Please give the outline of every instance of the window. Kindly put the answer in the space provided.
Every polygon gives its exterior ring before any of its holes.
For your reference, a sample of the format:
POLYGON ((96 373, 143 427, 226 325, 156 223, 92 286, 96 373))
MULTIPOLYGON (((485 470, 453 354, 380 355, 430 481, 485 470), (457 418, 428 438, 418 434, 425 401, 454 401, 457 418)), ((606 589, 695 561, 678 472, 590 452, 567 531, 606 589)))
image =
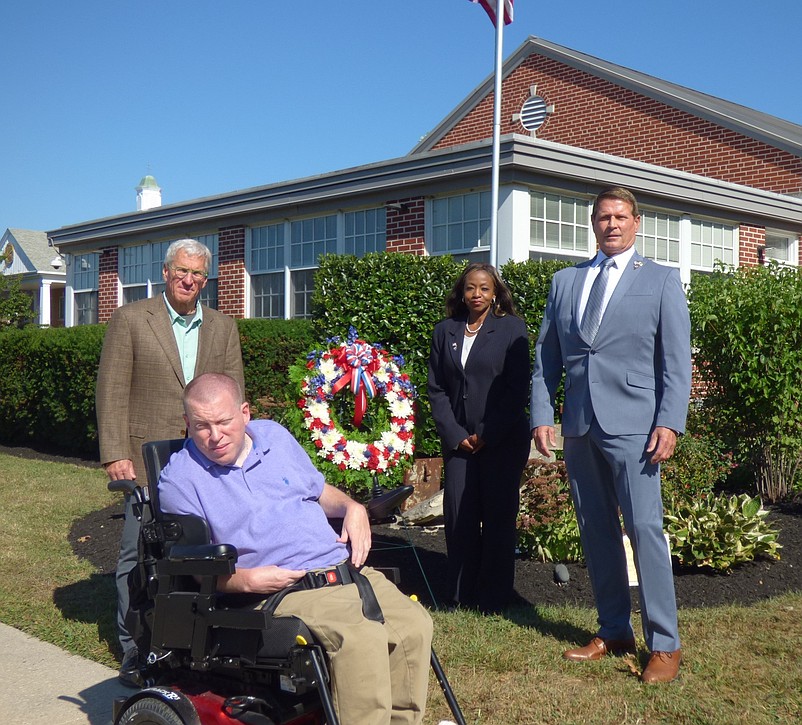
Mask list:
POLYGON ((86 292, 79 292, 74 294, 74 304, 75 310, 74 325, 94 324, 98 322, 98 291, 88 291, 86 292))
POLYGON ((784 263, 796 264, 796 240, 794 236, 785 232, 766 230, 765 239, 765 258, 784 263))
MULTIPOLYGON (((218 309, 218 257, 219 235, 215 233, 195 237, 196 240, 203 244, 210 250, 212 257, 209 273, 206 284, 200 295, 200 302, 211 308, 218 309)), ((163 282, 159 287, 163 288, 163 282)))
POLYGON ((636 239, 636 248, 641 255, 658 262, 678 265, 680 249, 680 217, 641 209, 640 227, 636 239))
POLYGON ((307 318, 311 317, 311 307, 312 295, 314 288, 314 279, 315 269, 310 269, 306 270, 294 271, 291 274, 292 296, 292 305, 291 314, 293 318, 307 318))
POLYGON ((491 192, 483 191, 456 196, 434 199, 432 203, 432 238, 430 250, 432 254, 461 253, 469 253, 490 247, 491 192))
POLYGON ((252 316, 259 318, 283 319, 285 307, 284 302, 284 272, 254 275, 251 282, 252 296, 252 316))
POLYGON ((587 200, 550 194, 533 190, 530 194, 530 248, 581 254, 586 257, 589 251, 590 217, 589 203, 587 200))
POLYGON ((344 253, 360 257, 372 252, 384 252, 386 248, 386 210, 382 208, 351 212, 345 212, 344 217, 344 253))
MULTIPOLYGON (((123 287, 123 304, 159 295, 164 291, 165 285, 163 275, 164 260, 168 248, 173 241, 165 241, 120 248, 119 276, 123 287)), ((219 235, 215 233, 193 237, 208 247, 212 254, 212 261, 206 285, 200 294, 200 301, 208 306, 216 309, 218 305, 217 261, 219 235)))
POLYGON ((98 278, 99 256, 96 252, 86 254, 74 255, 72 266, 72 285, 74 292, 74 324, 78 325, 87 324, 95 324, 98 320, 98 278))
POLYGON ((291 258, 291 267, 315 266, 320 255, 336 253, 337 233, 337 215, 328 215, 330 216, 318 217, 291 222, 290 254, 291 258))
POLYGON ((249 265, 251 273, 252 317, 284 319, 285 315, 284 289, 284 255, 285 223, 280 223, 251 229, 249 265))
POLYGON ((734 263, 737 240, 737 228, 719 223, 691 218, 691 237, 690 241, 691 261, 692 268, 712 271, 715 261, 719 260, 726 264, 730 265, 734 263))
POLYGON ((149 279, 151 263, 150 244, 145 244, 128 247, 123 247, 120 251, 120 280, 123 286, 123 304, 147 298, 147 284, 149 279))

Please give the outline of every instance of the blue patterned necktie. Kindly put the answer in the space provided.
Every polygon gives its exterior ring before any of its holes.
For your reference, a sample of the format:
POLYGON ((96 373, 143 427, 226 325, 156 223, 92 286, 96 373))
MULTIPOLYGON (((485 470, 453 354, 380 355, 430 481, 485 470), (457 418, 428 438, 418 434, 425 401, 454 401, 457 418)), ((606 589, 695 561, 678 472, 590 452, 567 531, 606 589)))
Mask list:
POLYGON ((592 343, 599 329, 602 317, 603 305, 610 267, 615 266, 614 258, 606 258, 601 262, 599 271, 592 285, 580 327, 585 339, 592 343))

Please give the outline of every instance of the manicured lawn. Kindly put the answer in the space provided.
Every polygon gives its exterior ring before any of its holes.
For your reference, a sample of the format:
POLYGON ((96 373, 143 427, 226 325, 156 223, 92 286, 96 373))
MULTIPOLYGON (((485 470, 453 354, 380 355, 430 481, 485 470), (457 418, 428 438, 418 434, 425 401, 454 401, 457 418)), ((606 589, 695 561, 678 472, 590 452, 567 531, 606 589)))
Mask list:
MULTIPOLYGON (((541 723, 772 723, 798 721, 802 716, 802 593, 794 593, 753 606, 680 610, 680 624, 686 661, 680 681, 667 686, 642 687, 635 675, 643 662, 618 658, 586 665, 562 661, 561 651, 595 627, 595 611, 583 608, 522 608, 505 617, 484 617, 468 612, 434 612, 437 651, 469 724, 502 725, 541 723)), ((115 666, 114 593, 113 577, 100 575, 90 563, 75 556, 66 537, 73 522, 114 502, 102 472, 69 464, 22 459, 0 453, 0 620, 41 639, 110 666, 115 666)), ((451 717, 439 688, 432 677, 426 725, 451 717)))

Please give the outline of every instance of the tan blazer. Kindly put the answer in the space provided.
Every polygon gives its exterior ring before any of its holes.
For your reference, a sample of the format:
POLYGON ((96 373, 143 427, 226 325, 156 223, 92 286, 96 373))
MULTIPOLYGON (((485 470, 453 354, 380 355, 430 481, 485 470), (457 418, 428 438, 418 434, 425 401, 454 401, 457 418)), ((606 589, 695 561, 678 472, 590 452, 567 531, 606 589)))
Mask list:
MULTIPOLYGON (((144 482, 145 473, 141 450, 142 444, 147 441, 185 437, 186 432, 183 417, 182 394, 186 384, 170 319, 163 297, 159 296, 121 306, 112 315, 105 334, 96 387, 96 403, 101 463, 125 459, 132 459, 137 477, 144 482)), ((238 330, 233 318, 204 306, 195 376, 208 372, 226 373, 238 381, 244 390, 244 378, 238 330)))

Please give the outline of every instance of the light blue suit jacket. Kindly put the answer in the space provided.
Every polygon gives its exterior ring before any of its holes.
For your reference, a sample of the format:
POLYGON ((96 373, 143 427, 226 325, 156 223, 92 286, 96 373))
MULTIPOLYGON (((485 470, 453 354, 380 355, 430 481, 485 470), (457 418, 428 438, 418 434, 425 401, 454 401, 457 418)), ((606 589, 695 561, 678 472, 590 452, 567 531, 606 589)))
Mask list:
POLYGON ((690 327, 688 309, 678 270, 657 264, 635 253, 624 271, 605 312, 593 345, 580 332, 579 304, 590 261, 558 271, 553 278, 536 350, 531 399, 531 427, 554 424, 554 404, 555 394, 564 370, 566 374, 562 429, 563 436, 580 436, 586 433, 594 417, 607 435, 649 434, 655 426, 663 426, 684 433, 691 383, 690 327))

